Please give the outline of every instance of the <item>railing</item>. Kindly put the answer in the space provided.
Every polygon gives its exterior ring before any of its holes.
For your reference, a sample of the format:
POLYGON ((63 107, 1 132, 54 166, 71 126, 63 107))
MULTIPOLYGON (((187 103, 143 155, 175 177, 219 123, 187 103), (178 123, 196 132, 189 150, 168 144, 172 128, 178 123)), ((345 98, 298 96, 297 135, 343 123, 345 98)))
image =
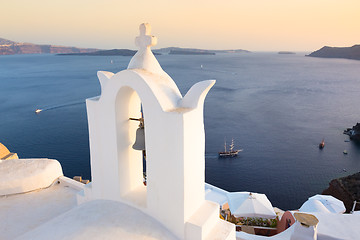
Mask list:
POLYGON ((356 204, 360 204, 360 202, 358 202, 355 200, 353 204, 352 210, 350 211, 351 215, 355 210, 356 206, 356 204))

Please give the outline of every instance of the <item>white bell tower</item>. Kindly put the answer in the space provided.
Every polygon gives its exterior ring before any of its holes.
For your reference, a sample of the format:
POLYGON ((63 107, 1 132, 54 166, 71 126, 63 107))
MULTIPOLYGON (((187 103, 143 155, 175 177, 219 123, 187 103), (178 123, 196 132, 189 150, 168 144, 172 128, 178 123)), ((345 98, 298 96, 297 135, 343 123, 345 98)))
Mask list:
POLYGON ((203 106, 206 95, 216 80, 203 81, 192 86, 184 98, 175 83, 169 75, 163 71, 160 65, 149 48, 157 44, 157 39, 150 35, 151 29, 150 24, 140 24, 140 35, 135 41, 139 49, 130 62, 128 69, 115 73, 99 71, 98 76, 101 86, 101 95, 87 100, 87 106, 90 146, 92 183, 86 191, 82 200, 108 199, 122 202, 137 208, 156 219, 172 232, 180 239, 235 239, 235 225, 222 221, 219 217, 219 205, 205 200, 204 186, 205 164, 205 140, 203 120, 203 106), (143 183, 142 152, 133 149, 138 122, 128 119, 141 117, 141 105, 142 107, 145 128, 147 187, 143 183))

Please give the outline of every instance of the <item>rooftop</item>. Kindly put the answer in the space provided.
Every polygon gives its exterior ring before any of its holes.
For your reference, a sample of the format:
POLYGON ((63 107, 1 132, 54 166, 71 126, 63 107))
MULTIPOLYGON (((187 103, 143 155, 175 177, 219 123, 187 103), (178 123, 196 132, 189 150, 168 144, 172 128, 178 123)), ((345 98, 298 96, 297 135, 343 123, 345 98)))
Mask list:
MULTIPOLYGON (((108 200, 94 200, 75 207, 35 228, 29 229, 30 231, 24 234, 18 235, 18 239, 88 239, 122 239, 145 240, 165 239, 169 240, 178 239, 159 223, 147 215, 138 210, 120 202, 108 200)), ((12 239, 10 236, 8 239, 12 239)))
POLYGON ((35 190, 31 192, 0 197, 0 219, 6 219, 6 221, 1 221, 0 228, 0 239, 4 240, 17 239, 62 239, 66 238, 75 239, 112 239, 115 237, 123 239, 140 239, 144 240, 151 239, 177 239, 170 232, 159 223, 147 215, 138 210, 120 202, 107 200, 98 200, 85 203, 77 206, 76 196, 79 192, 79 186, 85 186, 65 177, 61 177, 54 184, 47 188, 35 190))
POLYGON ((63 183, 56 183, 48 188, 35 190, 28 193, 0 196, 0 219, 2 219, 0 226, 0 239, 8 240, 13 239, 21 235, 38 227, 52 219, 73 208, 76 206, 76 193, 79 191, 63 183))

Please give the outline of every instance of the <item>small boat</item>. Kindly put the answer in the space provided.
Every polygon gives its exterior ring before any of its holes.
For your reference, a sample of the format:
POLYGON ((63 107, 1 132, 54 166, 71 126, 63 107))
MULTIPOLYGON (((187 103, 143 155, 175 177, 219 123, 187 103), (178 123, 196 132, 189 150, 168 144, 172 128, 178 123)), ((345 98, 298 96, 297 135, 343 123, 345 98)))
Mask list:
POLYGON ((325 145, 324 138, 319 145, 319 149, 323 149, 325 145))
POLYGON ((347 150, 345 150, 344 149, 343 154, 348 154, 347 150))
POLYGON ((243 149, 236 150, 232 149, 234 148, 234 142, 232 138, 232 142, 229 147, 229 151, 227 151, 226 141, 225 140, 224 147, 224 152, 219 152, 219 157, 235 157, 239 154, 238 153, 243 151, 243 149))
POLYGON ((35 113, 39 113, 43 110, 41 109, 37 109, 36 108, 35 113))

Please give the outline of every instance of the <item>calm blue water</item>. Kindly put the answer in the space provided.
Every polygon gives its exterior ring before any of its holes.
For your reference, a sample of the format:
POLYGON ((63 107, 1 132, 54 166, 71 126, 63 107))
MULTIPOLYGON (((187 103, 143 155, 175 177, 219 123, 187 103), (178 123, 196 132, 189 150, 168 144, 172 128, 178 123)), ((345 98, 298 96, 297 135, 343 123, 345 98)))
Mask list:
MULTIPOLYGON (((360 146, 350 142, 344 142, 348 137, 342 134, 343 130, 360 122, 360 61, 310 58, 299 53, 295 55, 280 55, 273 53, 253 53, 251 54, 220 54, 213 56, 157 56, 160 63, 178 85, 183 96, 192 85, 200 80, 216 79, 217 83, 209 93, 205 102, 206 156, 206 181, 229 191, 249 191, 265 193, 274 205, 284 209, 296 209, 310 196, 320 192, 327 187, 329 180, 360 171, 360 146), (229 142, 233 137, 237 147, 245 149, 239 157, 231 159, 217 159, 217 152, 222 150, 225 137, 229 142), (317 148, 323 137, 327 145, 322 151, 317 148), (344 149, 348 151, 348 156, 342 153, 344 149)), ((96 75, 97 70, 117 72, 126 68, 130 57, 94 57, 39 55, 15 55, 13 56, 0 56, 0 141, 22 158, 41 157, 54 158, 60 161, 66 176, 81 175, 85 178, 90 178, 90 168, 87 124, 85 99, 100 94, 100 87, 96 75), (33 112, 37 108, 46 109, 38 115, 33 112)))

